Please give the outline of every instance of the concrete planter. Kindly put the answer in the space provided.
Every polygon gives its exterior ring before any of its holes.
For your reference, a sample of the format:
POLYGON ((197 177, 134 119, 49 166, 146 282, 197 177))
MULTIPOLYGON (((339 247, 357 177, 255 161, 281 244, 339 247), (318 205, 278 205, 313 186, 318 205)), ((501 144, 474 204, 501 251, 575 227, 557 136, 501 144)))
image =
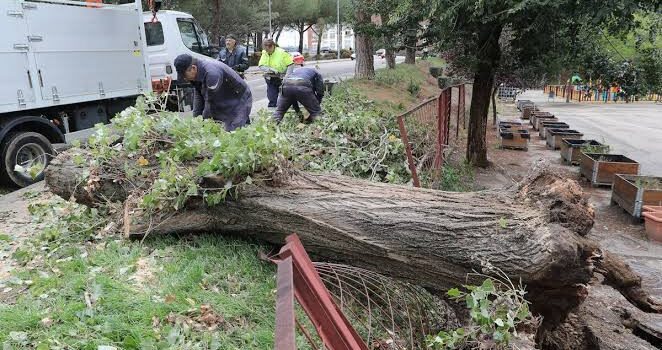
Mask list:
POLYGON ((519 129, 514 126, 509 127, 505 127, 500 129, 499 135, 501 143, 500 147, 503 148, 515 149, 528 150, 528 143, 530 136, 528 130, 524 129, 519 129))
POLYGON ((546 136, 546 143, 548 148, 553 149, 558 149, 561 147, 561 143, 563 139, 582 139, 583 134, 578 131, 570 129, 556 129, 550 128, 545 130, 546 136))
POLYGON ((659 242, 662 242, 662 212, 648 212, 644 213, 645 223, 645 229, 648 237, 651 240, 659 242))
POLYGON ((611 201, 620 206, 636 218, 641 218, 644 206, 648 206, 649 211, 657 211, 655 205, 662 209, 662 177, 644 176, 617 174, 614 178, 611 201))
POLYGON ((580 157, 580 174, 590 181, 593 186, 611 186, 614 181, 615 174, 638 175, 639 171, 639 163, 623 155, 588 153, 581 152, 580 157))
POLYGON ((546 121, 541 123, 540 122, 540 126, 538 130, 539 132, 539 136, 543 139, 547 138, 546 137, 546 130, 549 129, 570 129, 569 125, 567 123, 561 122, 557 122, 559 121, 553 122, 546 121))
POLYGON ((590 145, 593 149, 597 149, 595 153, 609 153, 609 145, 604 145, 597 141, 593 140, 584 140, 568 139, 564 139, 561 145, 561 156, 564 163, 570 165, 579 165, 580 158, 580 154, 585 146, 590 145))

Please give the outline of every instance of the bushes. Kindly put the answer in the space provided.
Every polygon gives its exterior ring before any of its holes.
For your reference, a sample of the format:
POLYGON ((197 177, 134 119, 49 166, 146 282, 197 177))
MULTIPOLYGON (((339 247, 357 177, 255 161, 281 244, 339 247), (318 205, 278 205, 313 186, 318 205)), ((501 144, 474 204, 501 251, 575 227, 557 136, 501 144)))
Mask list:
POLYGON ((354 88, 344 85, 339 85, 334 90, 333 94, 325 99, 323 103, 324 117, 309 126, 298 123, 298 118, 287 117, 281 125, 281 130, 286 134, 294 148, 293 160, 306 170, 338 173, 376 181, 394 183, 407 183, 410 179, 404 155, 404 146, 400 139, 395 118, 376 108, 375 104, 364 97, 354 88))

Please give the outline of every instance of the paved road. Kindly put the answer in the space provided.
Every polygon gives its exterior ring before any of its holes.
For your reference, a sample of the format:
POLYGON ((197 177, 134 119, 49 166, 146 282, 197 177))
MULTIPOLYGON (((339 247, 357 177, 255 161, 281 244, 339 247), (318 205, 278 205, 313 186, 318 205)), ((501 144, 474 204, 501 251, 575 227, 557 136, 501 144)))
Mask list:
MULTIPOLYGON (((353 77, 355 66, 355 61, 347 59, 342 60, 322 61, 312 61, 306 62, 306 66, 317 66, 317 67, 325 79, 347 79, 353 77)), ((267 107, 268 102, 266 98, 266 84, 262 75, 259 71, 251 69, 252 72, 248 74, 246 78, 249 86, 253 94, 253 106, 252 113, 256 113, 259 109, 267 107)), ((386 68, 386 61, 376 56, 374 57, 375 69, 386 68)), ((395 61, 399 63, 404 61, 404 57, 397 57, 395 61)))
POLYGON ((641 163, 640 174, 662 176, 662 105, 646 102, 626 104, 622 103, 615 104, 587 103, 565 103, 565 99, 558 99, 548 102, 547 97, 543 92, 539 91, 527 91, 517 99, 527 99, 539 103, 542 109, 553 113, 561 120, 568 123, 573 128, 585 134, 584 139, 592 139, 609 144, 613 149, 612 153, 622 154, 641 163))

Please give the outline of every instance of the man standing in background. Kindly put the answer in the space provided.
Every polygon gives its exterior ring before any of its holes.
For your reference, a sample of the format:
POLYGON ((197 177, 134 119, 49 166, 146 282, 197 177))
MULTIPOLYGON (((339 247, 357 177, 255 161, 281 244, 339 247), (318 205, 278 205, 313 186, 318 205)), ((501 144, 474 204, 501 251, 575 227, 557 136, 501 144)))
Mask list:
POLYGON ((265 74, 265 79, 267 86, 268 107, 272 108, 277 106, 277 101, 279 93, 279 89, 282 83, 282 76, 286 73, 288 66, 293 64, 292 56, 281 48, 277 46, 273 39, 266 39, 263 44, 264 49, 261 56, 258 66, 263 69, 270 69, 270 73, 265 74))
POLYGON ((224 63, 228 66, 234 70, 244 79, 244 72, 248 69, 249 65, 249 61, 247 55, 246 48, 240 45, 237 45, 237 37, 231 34, 226 37, 225 42, 225 47, 221 49, 219 53, 218 60, 224 63))

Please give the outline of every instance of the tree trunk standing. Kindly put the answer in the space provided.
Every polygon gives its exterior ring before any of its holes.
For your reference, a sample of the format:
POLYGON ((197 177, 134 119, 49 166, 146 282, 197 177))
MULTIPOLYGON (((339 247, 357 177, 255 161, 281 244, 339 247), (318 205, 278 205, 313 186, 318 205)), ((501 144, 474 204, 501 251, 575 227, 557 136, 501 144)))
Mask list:
POLYGON ((394 69, 396 65, 396 57, 395 50, 392 48, 389 48, 385 49, 385 57, 387 65, 389 69, 394 69))
POLYGON ((358 29, 363 25, 370 23, 370 17, 364 10, 359 7, 357 11, 357 26, 355 35, 356 53, 355 78, 360 79, 373 79, 375 74, 374 67, 374 58, 373 53, 374 51, 372 39, 370 35, 358 29))
POLYGON ((406 49, 405 64, 415 64, 416 54, 416 49, 417 39, 416 32, 414 29, 414 33, 409 33, 405 45, 406 45, 406 49))
POLYGON ((303 52, 304 36, 304 28, 305 24, 301 24, 299 28, 298 27, 299 35, 299 39, 298 52, 301 53, 303 52))
POLYGON ((317 47, 316 54, 319 59, 321 52, 321 43, 324 30, 324 27, 326 26, 320 26, 318 27, 317 36, 317 47))
POLYGON ((261 32, 257 32, 259 33, 255 33, 255 53, 258 54, 262 49, 263 33, 261 32))
POLYGON ((276 27, 276 35, 274 40, 277 42, 278 42, 280 36, 283 30, 283 29, 282 25, 281 27, 276 27))
POLYGON ((499 38, 502 30, 501 25, 491 23, 482 26, 479 39, 481 49, 477 54, 478 63, 474 78, 470 111, 466 158, 471 164, 481 167, 486 167, 490 164, 487 159, 487 143, 486 139, 487 123, 487 119, 491 95, 494 84, 494 79, 500 56, 499 38))
POLYGON ((491 96, 493 111, 493 124, 496 125, 497 119, 497 113, 496 100, 496 96, 498 89, 498 87, 495 83, 491 96))
POLYGON ((213 14, 212 21, 211 36, 212 42, 217 43, 219 42, 220 35, 221 30, 222 16, 222 8, 221 0, 213 0, 213 14))

